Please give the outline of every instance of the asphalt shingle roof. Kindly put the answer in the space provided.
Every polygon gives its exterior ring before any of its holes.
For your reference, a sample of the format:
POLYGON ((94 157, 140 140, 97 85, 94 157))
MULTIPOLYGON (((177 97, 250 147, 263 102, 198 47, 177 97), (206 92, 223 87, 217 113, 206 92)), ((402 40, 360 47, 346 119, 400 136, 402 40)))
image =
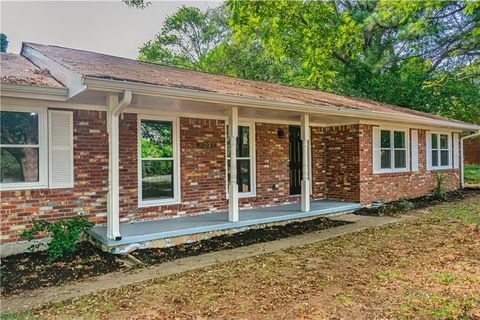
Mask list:
POLYGON ((1 53, 1 60, 0 69, 1 83, 10 84, 16 84, 40 86, 44 86, 58 88, 63 88, 63 85, 54 79, 47 70, 38 68, 27 59, 21 55, 10 53, 1 53))

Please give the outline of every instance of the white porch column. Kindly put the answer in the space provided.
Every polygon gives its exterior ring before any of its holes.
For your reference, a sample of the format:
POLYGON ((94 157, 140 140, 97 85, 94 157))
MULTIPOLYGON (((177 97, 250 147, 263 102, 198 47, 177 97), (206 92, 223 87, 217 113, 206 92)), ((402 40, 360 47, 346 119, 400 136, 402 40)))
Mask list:
POLYGON ((238 197, 237 170, 237 160, 236 151, 237 147, 238 127, 238 107, 231 107, 229 115, 228 124, 230 140, 230 173, 229 196, 229 222, 236 222, 239 220, 238 197))
POLYGON ((132 93, 126 90, 120 103, 117 95, 111 95, 107 97, 107 105, 108 109, 107 114, 107 127, 109 146, 109 186, 107 200, 107 239, 120 240, 121 238, 119 223, 120 200, 119 193, 119 114, 131 103, 132 93))
POLYGON ((309 161, 310 163, 309 151, 310 137, 309 114, 301 114, 301 129, 302 151, 302 171, 301 194, 301 209, 304 213, 310 211, 310 183, 309 179, 310 175, 309 172, 310 168, 309 161))

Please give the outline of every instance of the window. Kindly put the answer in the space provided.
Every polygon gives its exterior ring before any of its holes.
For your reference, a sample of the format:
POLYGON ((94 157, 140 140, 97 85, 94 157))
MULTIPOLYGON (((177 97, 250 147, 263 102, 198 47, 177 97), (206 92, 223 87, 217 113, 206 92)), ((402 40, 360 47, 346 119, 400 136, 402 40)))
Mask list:
POLYGON ((3 189, 23 189, 47 187, 47 155, 46 132, 46 110, 39 108, 21 109, 7 108, 3 106, 0 112, 0 125, 1 129, 0 134, 0 184, 3 189))
POLYGON ((450 158, 451 158, 450 153, 450 135, 442 133, 430 133, 427 137, 427 144, 429 147, 428 154, 429 152, 429 163, 428 167, 431 169, 438 169, 449 168, 451 167, 450 158))
POLYGON ((374 172, 404 172, 409 170, 408 136, 408 130, 391 130, 378 128, 374 128, 374 172))
POLYGON ((140 129, 139 182, 139 202, 141 206, 145 206, 179 202, 179 173, 178 152, 177 121, 173 120, 140 119, 140 129))
MULTIPOLYGON (((254 165, 253 158, 254 160, 253 133, 253 125, 241 125, 238 127, 237 148, 237 179, 239 195, 242 196, 250 196, 254 195, 254 165)), ((227 125, 227 172, 228 170, 227 179, 227 189, 230 182, 230 141, 228 127, 227 125)))

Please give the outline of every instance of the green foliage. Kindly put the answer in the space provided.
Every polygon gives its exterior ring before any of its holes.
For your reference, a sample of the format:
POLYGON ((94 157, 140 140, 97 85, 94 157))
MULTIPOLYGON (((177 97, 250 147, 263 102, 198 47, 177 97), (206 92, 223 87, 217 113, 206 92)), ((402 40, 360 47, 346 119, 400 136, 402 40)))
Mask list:
POLYGON ((378 211, 379 215, 392 215, 409 211, 414 209, 416 205, 412 202, 406 199, 400 199, 402 200, 392 202, 385 204, 378 208, 378 211))
POLYGON ((372 99, 470 122, 480 123, 480 64, 479 60, 480 26, 480 6, 478 1, 458 0, 453 1, 361 0, 304 1, 276 0, 253 1, 229 0, 226 5, 203 12, 193 7, 183 7, 167 19, 162 29, 155 39, 144 44, 140 50, 139 60, 171 65, 250 79, 261 80, 317 89, 372 99))
POLYGON ((303 1, 268 1, 256 2, 231 0, 227 2, 236 39, 259 39, 268 52, 279 61, 289 58, 299 60, 308 71, 308 80, 314 83, 315 88, 368 98, 469 121, 480 122, 480 100, 478 55, 480 10, 478 3, 474 4, 470 1, 390 1, 386 0, 370 1, 357 1, 353 0, 321 2, 303 1))
POLYGON ((202 59, 214 48, 227 39, 229 30, 227 21, 223 7, 203 12, 199 9, 195 7, 182 6, 176 13, 166 18, 160 33, 156 35, 155 39, 144 44, 140 49, 139 60, 172 65, 202 70, 202 59))
POLYGON ((397 204, 397 206, 398 210, 403 212, 412 210, 415 208, 415 204, 412 202, 405 199, 401 199, 397 204))
POLYGON ((447 177, 447 175, 443 173, 440 173, 436 175, 436 187, 433 192, 434 197, 439 200, 446 200, 446 196, 445 185, 447 177))
MULTIPOLYGON (((38 114, 33 113, 0 111, 0 142, 3 144, 38 144, 38 130, 35 129, 38 127, 38 114)), ((38 173, 37 158, 35 155, 35 149, 29 148, 16 148, 2 147, 0 157, 0 181, 28 181, 29 178, 35 177, 38 173)))
MULTIPOLYGON (((65 219, 61 219, 54 222, 50 222, 42 220, 37 220, 33 221, 33 227, 29 230, 27 230, 22 233, 22 237, 30 241, 32 241, 36 235, 46 232, 52 238, 48 244, 47 247, 48 256, 52 261, 76 251, 76 244, 79 240, 82 233, 87 231, 92 228, 94 224, 90 222, 84 217, 74 217, 76 218, 65 219)), ((29 247, 30 252, 39 249, 39 244, 34 244, 29 247)))
POLYGON ((480 165, 466 165, 464 169, 464 171, 465 183, 471 185, 480 185, 480 165))
POLYGON ((7 35, 3 33, 0 33, 0 50, 1 52, 5 52, 7 51, 9 42, 8 39, 7 35))
POLYGON ((172 127, 170 123, 155 121, 143 120, 141 126, 141 150, 142 158, 168 158, 173 156, 173 146, 172 127))
POLYGON ((132 8, 143 9, 147 7, 151 4, 151 1, 139 0, 122 0, 126 5, 132 8))

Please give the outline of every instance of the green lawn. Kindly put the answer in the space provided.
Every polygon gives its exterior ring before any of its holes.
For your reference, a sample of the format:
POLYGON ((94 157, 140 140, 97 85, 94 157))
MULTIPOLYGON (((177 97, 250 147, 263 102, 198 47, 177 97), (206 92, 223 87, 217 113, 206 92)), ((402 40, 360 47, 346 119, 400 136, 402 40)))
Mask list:
POLYGON ((216 265, 197 270, 174 275, 135 285, 105 291, 24 313, 4 317, 5 320, 36 319, 258 319, 480 319, 480 195, 476 194, 463 200, 411 212, 418 217, 396 224, 379 227, 321 242, 216 265))
POLYGON ((466 165, 464 170, 465 178, 465 183, 471 185, 480 185, 480 165, 466 165))

